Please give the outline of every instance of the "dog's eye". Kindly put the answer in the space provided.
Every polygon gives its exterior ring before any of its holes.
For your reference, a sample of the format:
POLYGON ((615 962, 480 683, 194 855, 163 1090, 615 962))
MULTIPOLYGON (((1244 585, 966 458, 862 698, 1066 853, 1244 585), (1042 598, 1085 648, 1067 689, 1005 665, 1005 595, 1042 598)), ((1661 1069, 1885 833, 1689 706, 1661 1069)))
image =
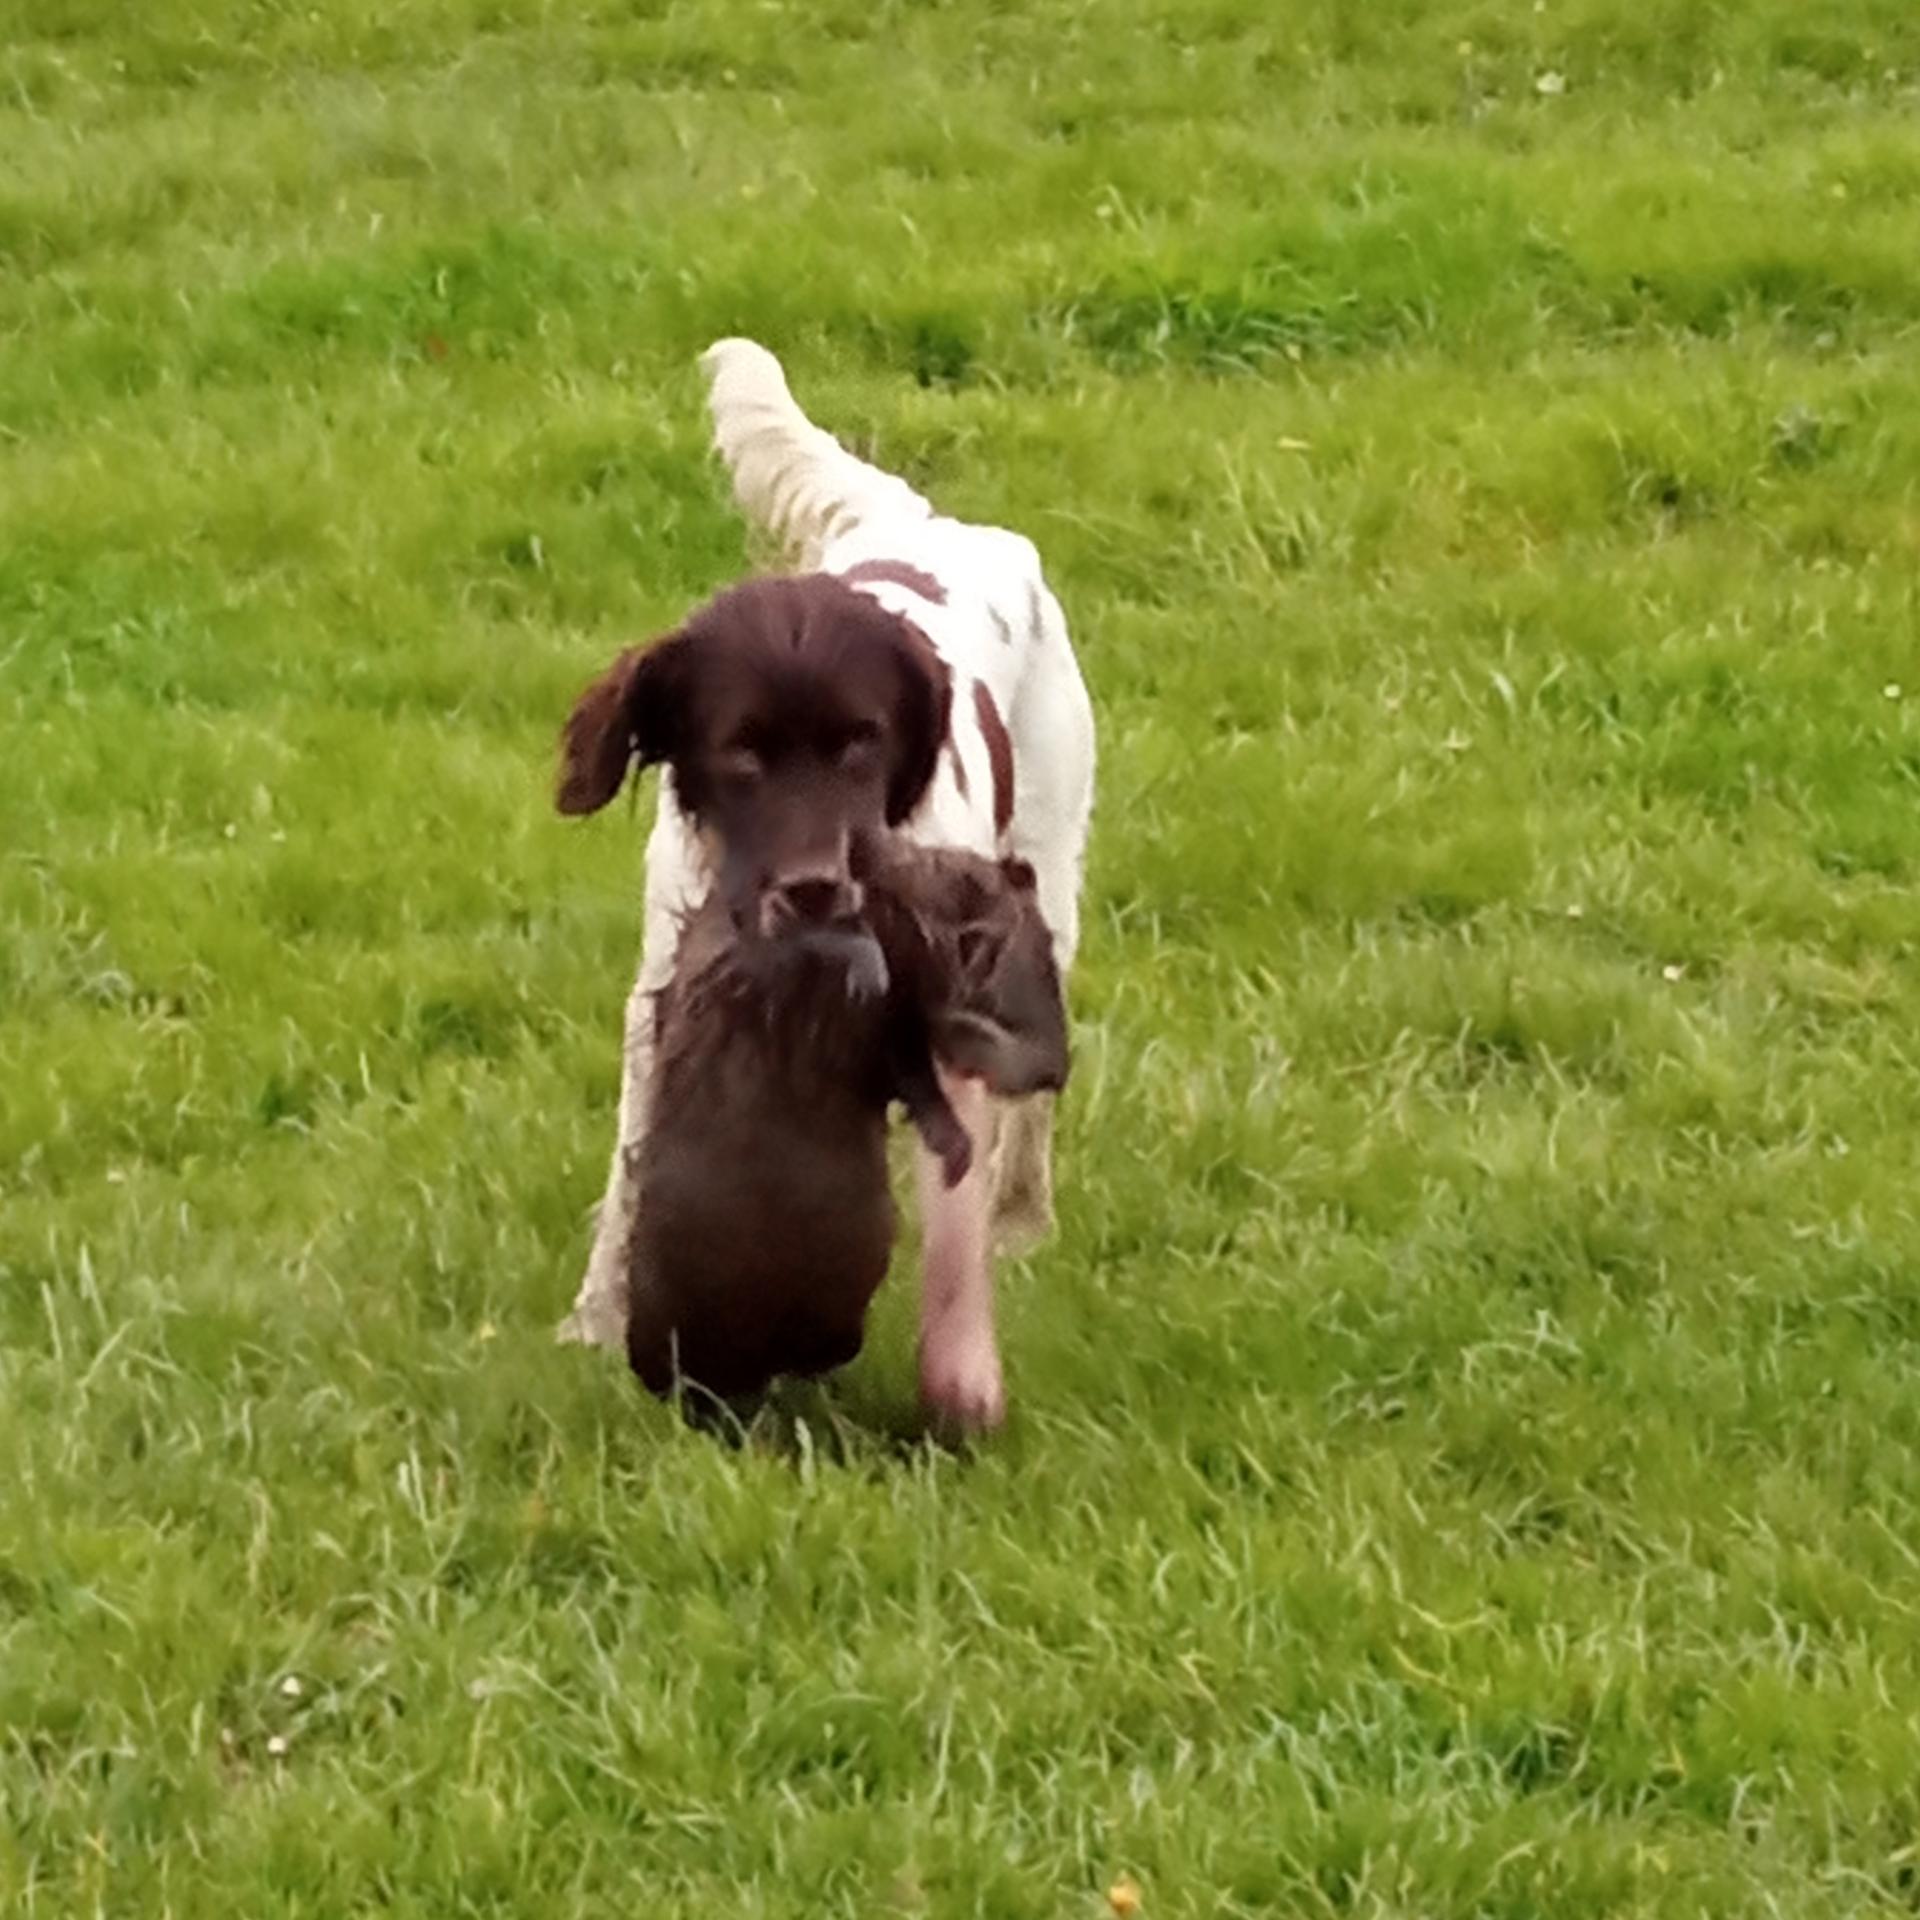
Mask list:
POLYGON ((961 928, 957 938, 957 952, 962 970, 972 974, 992 958, 993 937, 989 929, 980 925, 969 925, 961 928))
POLYGON ((843 769, 855 772, 864 771, 877 763, 881 741, 880 729, 876 726, 869 724, 853 729, 841 743, 836 756, 837 762, 843 769))

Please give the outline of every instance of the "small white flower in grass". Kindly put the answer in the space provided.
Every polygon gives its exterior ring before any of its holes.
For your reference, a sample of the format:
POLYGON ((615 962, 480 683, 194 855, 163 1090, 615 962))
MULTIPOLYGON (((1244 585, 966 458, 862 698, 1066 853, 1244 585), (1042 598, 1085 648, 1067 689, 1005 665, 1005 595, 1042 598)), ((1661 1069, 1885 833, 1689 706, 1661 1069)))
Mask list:
POLYGON ((1662 978, 1671 984, 1679 981, 1685 976, 1685 966, 1680 963, 1668 963, 1662 967, 1662 978))
POLYGON ((304 1691, 302 1682, 297 1675, 289 1673, 282 1680, 279 1687, 280 1696, 288 1700, 298 1700, 304 1691))
POLYGON ((1567 905, 1565 909, 1565 916, 1570 920, 1581 920, 1584 916, 1584 907, 1577 903, 1567 905))
POLYGON ((1568 84, 1566 76, 1557 70, 1549 70, 1538 75, 1534 83, 1536 92, 1545 97, 1559 97, 1566 93, 1568 84))
POLYGON ((1896 682, 1890 682, 1885 684, 1882 690, 1885 698, 1890 701, 1898 701, 1902 696, 1903 690, 1900 684, 1896 682))
POLYGON ((286 1757, 290 1743, 284 1735, 275 1734, 269 1738, 266 1744, 266 1752, 271 1758, 280 1759, 286 1757))

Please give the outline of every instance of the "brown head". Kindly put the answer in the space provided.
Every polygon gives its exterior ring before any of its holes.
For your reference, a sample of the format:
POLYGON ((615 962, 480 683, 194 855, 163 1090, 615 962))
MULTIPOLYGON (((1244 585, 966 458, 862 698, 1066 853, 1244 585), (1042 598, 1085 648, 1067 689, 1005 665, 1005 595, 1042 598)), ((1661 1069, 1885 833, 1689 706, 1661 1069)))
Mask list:
POLYGON ((909 623, 830 575, 757 578, 723 593, 693 615, 676 633, 624 654, 580 696, 564 729, 558 807, 564 814, 592 813, 615 797, 631 770, 662 762, 671 767, 678 801, 718 848, 720 890, 738 929, 752 937, 789 940, 849 929, 861 909, 861 891, 849 864, 856 839, 907 819, 926 791, 948 728, 951 676, 927 640, 909 623))
POLYGON ((906 849, 896 842, 884 849, 870 843, 860 849, 862 871, 871 858, 876 880, 885 873, 887 890, 912 908, 930 975, 920 988, 933 1053, 950 1068, 984 1080, 994 1092, 1008 1098, 1064 1087, 1070 1066, 1067 1021, 1052 937, 1039 908, 1034 871, 1023 859, 994 860, 953 849, 906 849))

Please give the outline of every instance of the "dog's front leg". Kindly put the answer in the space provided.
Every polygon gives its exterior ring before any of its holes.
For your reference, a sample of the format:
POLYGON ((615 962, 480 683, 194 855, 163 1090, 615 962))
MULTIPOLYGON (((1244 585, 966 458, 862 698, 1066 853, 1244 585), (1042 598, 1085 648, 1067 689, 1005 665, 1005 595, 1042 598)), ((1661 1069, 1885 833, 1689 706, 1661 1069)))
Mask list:
POLYGON ((638 1207, 638 1157, 645 1132, 651 1091, 654 1020, 653 993, 643 971, 626 1004, 618 1130, 606 1187, 599 1209, 591 1253, 572 1308, 555 1333, 561 1342, 625 1349, 629 1253, 638 1207))
POLYGON ((1041 1092, 1007 1105, 1000 1111, 993 1168, 993 1234, 1000 1251, 1011 1254, 1029 1253, 1049 1236, 1054 1226, 1051 1153, 1055 1095, 1041 1092))
POLYGON ((982 1081, 959 1077, 936 1062, 941 1089, 972 1142, 972 1162, 964 1178, 949 1189, 940 1160, 917 1144, 916 1165, 923 1239, 923 1258, 919 1373, 923 1406, 936 1422, 952 1431, 981 1432, 997 1428, 1005 1418, 1005 1394, 995 1336, 990 1242, 993 1103, 982 1081))

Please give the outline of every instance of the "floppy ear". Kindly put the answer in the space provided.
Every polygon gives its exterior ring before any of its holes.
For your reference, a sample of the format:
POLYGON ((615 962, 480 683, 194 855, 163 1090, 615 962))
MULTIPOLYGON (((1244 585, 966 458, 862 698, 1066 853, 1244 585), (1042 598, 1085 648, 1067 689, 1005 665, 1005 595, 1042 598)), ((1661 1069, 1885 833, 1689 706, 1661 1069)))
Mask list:
POLYGON ((924 635, 904 620, 895 651, 900 686, 895 703, 892 764, 887 778, 886 819, 888 826, 898 826, 914 812, 934 777, 940 752, 948 736, 951 707, 951 673, 924 635))
POLYGON ((605 673, 581 693, 565 725, 562 737, 562 766, 555 800, 562 814, 586 814, 605 806, 620 790, 631 764, 644 766, 672 758, 685 734, 685 640, 676 633, 646 648, 625 650, 605 673))

